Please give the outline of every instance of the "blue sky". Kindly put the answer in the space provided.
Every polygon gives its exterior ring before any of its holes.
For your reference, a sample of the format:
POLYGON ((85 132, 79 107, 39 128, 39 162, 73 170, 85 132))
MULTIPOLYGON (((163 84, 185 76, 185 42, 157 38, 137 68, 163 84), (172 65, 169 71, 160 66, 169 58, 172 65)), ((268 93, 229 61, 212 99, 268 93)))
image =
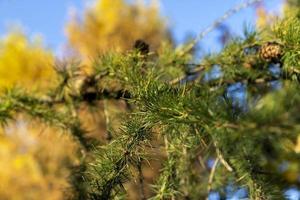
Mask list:
MULTIPOLYGON (((87 4, 93 0, 6 0, 0 0, 0 35, 4 35, 11 25, 21 25, 25 30, 28 35, 41 34, 44 38, 45 44, 56 52, 59 48, 65 41, 63 28, 68 18, 68 14, 71 8, 75 8, 80 12, 87 4)), ((240 0, 184 0, 161 0, 161 11, 163 15, 167 17, 168 22, 171 27, 175 37, 178 42, 182 41, 187 34, 196 34, 211 24, 216 19, 224 14, 227 10, 244 1, 240 0)), ((239 34, 242 30, 243 24, 254 24, 255 16, 255 12, 253 8, 248 8, 235 15, 225 22, 231 28, 232 32, 239 34)), ((217 44, 216 37, 219 33, 215 32, 203 39, 202 43, 207 51, 216 51, 219 47, 217 44)), ((280 3, 284 0, 265 0, 264 3, 268 9, 274 10, 278 10, 280 3)))

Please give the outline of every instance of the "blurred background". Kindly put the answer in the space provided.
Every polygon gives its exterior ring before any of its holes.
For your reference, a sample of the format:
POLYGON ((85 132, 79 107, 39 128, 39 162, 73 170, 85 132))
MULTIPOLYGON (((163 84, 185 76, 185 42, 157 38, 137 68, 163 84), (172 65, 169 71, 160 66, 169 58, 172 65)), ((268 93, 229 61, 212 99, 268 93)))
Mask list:
MULTIPOLYGON (((47 88, 51 88, 55 83, 55 74, 53 67, 60 60, 70 60, 79 59, 86 67, 86 74, 93 57, 112 50, 125 51, 131 48, 135 40, 141 38, 148 42, 153 51, 159 51, 165 45, 176 46, 188 42, 231 8, 244 1, 238 0, 188 0, 184 1, 164 0, 160 1, 92 0, 51 0, 46 1, 34 0, 0 0, 0 90, 15 87, 22 86, 37 93, 47 88)), ((6 200, 15 199, 62 199, 69 186, 68 179, 71 167, 80 161, 77 155, 78 146, 68 135, 48 127, 37 121, 28 120, 25 116, 20 115, 16 121, 8 124, 1 129, 0 140, 0 199, 6 200)), ((263 27, 275 17, 281 15, 285 4, 284 0, 265 0, 239 12, 231 17, 200 41, 196 50, 199 59, 204 55, 219 51, 222 47, 231 37, 242 34, 244 27, 263 27)), ((89 115, 84 107, 81 112, 86 124, 95 134, 105 126, 103 118, 89 115)), ((228 191, 228 200, 240 199, 245 195, 245 191, 241 190, 232 192, 228 191)), ((296 189, 290 188, 285 192, 291 199, 300 200, 300 193, 296 189)), ((286 175, 292 181, 297 181, 298 176, 291 166, 286 175)), ((212 193, 209 199, 219 199, 218 193, 212 193)), ((112 110, 112 114, 118 114, 117 110, 112 110)))
MULTIPOLYGON (((76 13, 81 15, 86 8, 93 6, 95 0, 56 0, 48 1, 28 0, 24 1, 12 0, 0 0, 0 34, 4 36, 6 32, 14 27, 20 27, 30 36, 38 34, 44 38, 45 44, 58 54, 63 52, 63 45, 67 39, 65 32, 65 27, 71 16, 76 13)), ((171 0, 157 1, 160 13, 165 19, 168 26, 171 30, 173 36, 176 42, 180 43, 184 41, 189 37, 194 36, 212 23, 229 9, 244 1, 241 0, 213 0, 209 1, 199 0, 191 0, 175 2, 171 0)), ((280 14, 282 9, 283 0, 267 0, 262 3, 238 13, 226 21, 224 25, 229 29, 231 34, 241 34, 244 25, 255 25, 257 13, 257 7, 261 6, 269 12, 276 14, 280 14)), ((217 38, 220 30, 216 30, 202 41, 203 48, 207 51, 212 51, 219 50, 220 46, 217 38)))

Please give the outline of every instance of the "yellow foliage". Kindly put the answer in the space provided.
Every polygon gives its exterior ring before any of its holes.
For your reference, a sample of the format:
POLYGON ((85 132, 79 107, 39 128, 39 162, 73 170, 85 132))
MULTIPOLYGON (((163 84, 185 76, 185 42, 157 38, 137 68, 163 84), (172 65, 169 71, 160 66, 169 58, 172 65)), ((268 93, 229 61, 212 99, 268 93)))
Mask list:
POLYGON ((64 191, 69 186, 67 180, 69 173, 68 165, 75 164, 76 160, 75 154, 77 147, 67 135, 60 135, 54 131, 36 124, 31 127, 22 120, 18 122, 24 125, 20 126, 12 125, 0 135, 0 191, 0 199, 6 200, 52 200, 63 199, 64 191))
POLYGON ((264 27, 267 25, 267 18, 268 16, 266 10, 262 7, 261 6, 257 8, 256 11, 257 17, 256 24, 259 29, 263 28, 264 27))
POLYGON ((5 37, 0 40, 0 89, 6 88, 10 88, 17 85, 22 85, 23 87, 32 88, 36 89, 46 87, 53 78, 54 74, 54 70, 52 68, 54 62, 54 58, 51 52, 43 49, 41 42, 36 37, 36 40, 32 42, 28 40, 24 34, 20 32, 12 32, 5 37))
POLYGON ((299 12, 299 2, 296 0, 286 0, 285 2, 284 0, 283 7, 283 13, 285 17, 291 17, 296 16, 299 12))
POLYGON ((144 5, 144 1, 137 1, 133 4, 129 4, 124 0, 97 0, 94 6, 87 9, 84 14, 83 18, 79 19, 77 16, 73 16, 71 20, 67 25, 66 29, 66 33, 69 41, 69 45, 79 53, 85 59, 89 59, 99 54, 112 50, 123 51, 132 48, 135 40, 142 39, 150 43, 152 48, 157 49, 163 40, 169 39, 169 35, 163 20, 159 15, 159 10, 157 5, 154 1, 148 6, 144 5))
POLYGON ((276 21, 277 17, 277 16, 273 14, 268 12, 264 7, 260 5, 260 6, 257 7, 256 12, 257 17, 256 21, 256 25, 258 29, 258 30, 262 30, 267 28, 269 27, 276 21))
POLYGON ((295 146, 295 151, 296 153, 300 153, 300 134, 297 139, 297 142, 295 146))

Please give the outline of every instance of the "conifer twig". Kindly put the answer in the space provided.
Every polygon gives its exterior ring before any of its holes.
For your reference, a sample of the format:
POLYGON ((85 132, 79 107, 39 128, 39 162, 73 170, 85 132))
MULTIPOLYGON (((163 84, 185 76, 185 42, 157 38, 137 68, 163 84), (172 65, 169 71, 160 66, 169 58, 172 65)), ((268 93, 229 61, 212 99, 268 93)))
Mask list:
POLYGON ((111 126, 110 128, 110 119, 108 109, 108 105, 107 105, 108 103, 106 99, 104 99, 103 102, 104 109, 102 110, 104 110, 104 114, 106 126, 106 130, 107 136, 106 138, 109 142, 112 138, 112 136, 110 130, 111 126))
POLYGON ((234 171, 233 170, 233 169, 229 164, 224 158, 218 146, 217 141, 214 140, 213 142, 216 149, 216 152, 218 157, 225 168, 230 172, 234 171))
POLYGON ((182 76, 174 79, 169 82, 169 84, 174 85, 181 82, 189 76, 195 75, 198 74, 204 70, 205 70, 205 66, 204 66, 200 64, 199 63, 198 67, 194 68, 193 71, 189 72, 189 73, 182 76))
MULTIPOLYGON (((209 191, 210 192, 212 188, 212 184, 216 169, 218 164, 220 160, 219 158, 220 157, 216 158, 212 167, 209 178, 208 183, 207 192, 209 195, 209 191)), ((205 199, 208 200, 208 197, 205 199)))
POLYGON ((142 170, 142 161, 141 158, 138 162, 137 166, 138 170, 139 182, 140 194, 141 200, 146 200, 146 198, 144 186, 144 178, 142 170))

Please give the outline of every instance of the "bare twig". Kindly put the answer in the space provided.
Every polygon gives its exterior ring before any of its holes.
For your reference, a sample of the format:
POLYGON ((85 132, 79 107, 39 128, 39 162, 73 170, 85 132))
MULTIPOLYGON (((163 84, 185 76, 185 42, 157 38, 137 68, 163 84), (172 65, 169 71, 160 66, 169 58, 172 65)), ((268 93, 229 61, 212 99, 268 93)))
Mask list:
POLYGON ((233 170, 233 169, 229 164, 224 158, 218 146, 217 141, 214 140, 213 142, 216 149, 216 152, 218 157, 225 168, 230 172, 234 171, 233 170))
POLYGON ((144 187, 144 179, 142 171, 142 161, 140 160, 139 159, 137 167, 138 169, 139 182, 140 194, 141 200, 146 200, 145 192, 144 187))
POLYGON ((181 82, 187 78, 189 76, 196 75, 203 71, 204 69, 205 71, 205 66, 199 64, 198 67, 194 68, 193 71, 189 72, 189 73, 182 76, 174 79, 169 82, 169 84, 174 85, 181 82))
POLYGON ((226 20, 233 15, 237 13, 241 10, 248 7, 253 4, 260 2, 264 0, 249 0, 247 1, 242 3, 228 10, 223 16, 218 19, 211 25, 202 31, 187 47, 183 50, 181 55, 185 55, 188 52, 202 39, 209 33, 211 32, 226 20))
MULTIPOLYGON (((218 163, 220 160, 219 158, 215 158, 217 159, 215 160, 211 170, 208 182, 207 193, 209 194, 212 188, 212 184, 215 173, 218 163)), ((208 200, 208 196, 206 199, 208 200)))
POLYGON ((109 141, 113 138, 112 137, 110 130, 111 126, 110 128, 110 119, 108 109, 108 103, 106 99, 104 99, 103 102, 104 112, 106 127, 107 136, 107 140, 109 141))

